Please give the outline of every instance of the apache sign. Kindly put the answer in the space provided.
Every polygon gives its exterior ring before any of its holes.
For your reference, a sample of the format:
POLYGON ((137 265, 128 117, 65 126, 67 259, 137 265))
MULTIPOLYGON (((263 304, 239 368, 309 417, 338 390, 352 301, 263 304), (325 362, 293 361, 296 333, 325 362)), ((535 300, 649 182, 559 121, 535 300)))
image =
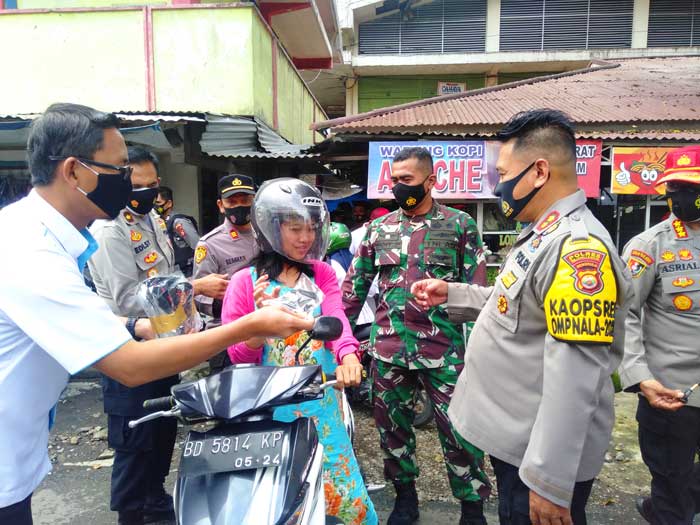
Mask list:
MULTIPOLYGON (((428 149, 433 157, 435 173, 437 177, 437 182, 433 191, 433 196, 441 200, 494 199, 492 191, 498 180, 498 176, 495 169, 500 143, 495 141, 424 141, 422 142, 371 142, 369 150, 367 198, 372 199, 391 199, 391 165, 393 157, 404 148, 417 146, 428 149)), ((599 193, 600 167, 602 144, 599 140, 577 140, 577 157, 576 170, 579 177, 579 185, 585 192, 587 197, 598 198, 599 193)))

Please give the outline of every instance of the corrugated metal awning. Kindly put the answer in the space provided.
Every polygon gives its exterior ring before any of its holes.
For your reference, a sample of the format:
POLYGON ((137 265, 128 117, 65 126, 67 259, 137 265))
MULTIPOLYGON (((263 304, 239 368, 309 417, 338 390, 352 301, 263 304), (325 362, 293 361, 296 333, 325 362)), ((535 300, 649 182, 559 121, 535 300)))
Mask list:
POLYGON ((313 146, 305 145, 291 144, 257 118, 206 115, 207 125, 200 141, 200 145, 204 153, 214 156, 237 158, 284 159, 314 158, 320 155, 313 153, 305 153, 313 146))

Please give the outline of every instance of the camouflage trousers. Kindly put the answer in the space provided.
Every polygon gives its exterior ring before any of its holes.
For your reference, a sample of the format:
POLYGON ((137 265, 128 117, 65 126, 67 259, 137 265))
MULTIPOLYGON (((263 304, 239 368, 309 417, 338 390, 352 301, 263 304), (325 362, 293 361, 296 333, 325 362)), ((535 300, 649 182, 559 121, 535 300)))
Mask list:
POLYGON ((433 404, 435 420, 452 491, 457 500, 474 501, 487 498, 492 487, 484 470, 484 453, 458 435, 450 423, 447 412, 456 382, 463 365, 451 365, 439 368, 414 370, 384 362, 375 358, 372 362, 371 379, 373 414, 379 431, 381 448, 384 455, 384 475, 388 481, 406 483, 415 480, 420 472, 415 460, 416 440, 412 424, 415 390, 420 380, 433 404))

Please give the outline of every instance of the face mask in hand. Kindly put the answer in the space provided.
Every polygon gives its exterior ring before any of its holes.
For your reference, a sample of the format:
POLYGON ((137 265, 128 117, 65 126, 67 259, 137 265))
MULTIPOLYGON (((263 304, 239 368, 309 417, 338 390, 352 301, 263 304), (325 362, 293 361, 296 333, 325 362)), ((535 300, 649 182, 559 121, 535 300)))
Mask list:
POLYGON ((251 206, 238 206, 232 208, 226 207, 224 208, 225 212, 225 216, 235 225, 244 225, 250 223, 251 206))

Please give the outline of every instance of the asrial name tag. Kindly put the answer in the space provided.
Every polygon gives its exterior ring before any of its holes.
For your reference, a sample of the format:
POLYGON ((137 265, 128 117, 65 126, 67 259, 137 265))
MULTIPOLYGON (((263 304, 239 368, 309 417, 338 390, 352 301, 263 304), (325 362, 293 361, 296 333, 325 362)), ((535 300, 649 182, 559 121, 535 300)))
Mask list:
POLYGON ((191 431, 183 447, 179 472, 179 476, 219 472, 236 471, 281 466, 283 459, 283 448, 287 436, 285 430, 275 430, 237 434, 232 434, 216 429, 212 431, 203 433, 191 431))

